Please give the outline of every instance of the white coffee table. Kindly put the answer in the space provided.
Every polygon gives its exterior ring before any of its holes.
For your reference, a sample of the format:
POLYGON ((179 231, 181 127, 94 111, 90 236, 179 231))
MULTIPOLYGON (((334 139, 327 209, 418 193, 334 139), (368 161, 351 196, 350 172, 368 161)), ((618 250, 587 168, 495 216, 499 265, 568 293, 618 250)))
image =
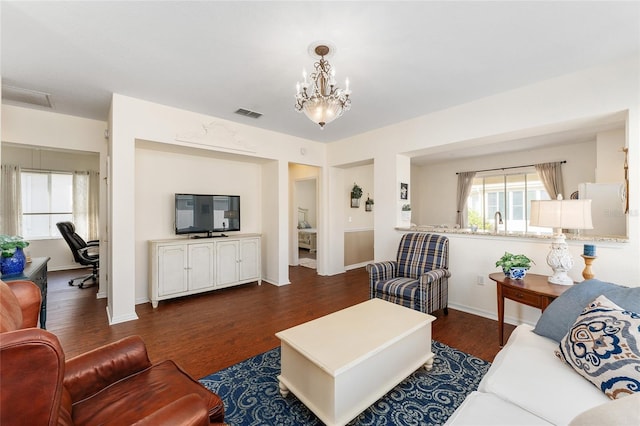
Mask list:
POLYGON ((290 390, 327 425, 344 425, 350 421, 416 370, 422 366, 431 370, 434 355, 431 350, 431 325, 435 317, 376 298, 275 334, 281 341, 281 374, 278 378, 281 394, 286 397, 290 390))

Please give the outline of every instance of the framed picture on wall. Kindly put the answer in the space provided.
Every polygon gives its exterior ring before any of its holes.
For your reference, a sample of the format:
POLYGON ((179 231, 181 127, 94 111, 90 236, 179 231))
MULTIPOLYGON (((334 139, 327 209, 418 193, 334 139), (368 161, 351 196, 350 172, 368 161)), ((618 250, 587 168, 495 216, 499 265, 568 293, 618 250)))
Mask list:
POLYGON ((400 199, 403 200, 407 200, 408 198, 408 183, 400 183, 400 199))

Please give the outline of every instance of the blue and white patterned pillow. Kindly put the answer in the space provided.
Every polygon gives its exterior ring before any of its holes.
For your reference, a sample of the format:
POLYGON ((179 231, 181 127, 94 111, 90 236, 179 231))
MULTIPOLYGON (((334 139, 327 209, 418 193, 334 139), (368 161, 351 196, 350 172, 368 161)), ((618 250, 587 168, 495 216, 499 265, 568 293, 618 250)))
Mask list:
POLYGON ((605 297, 601 295, 588 305, 578 317, 569 332, 560 342, 559 350, 555 353, 581 375, 598 387, 611 399, 617 399, 640 391, 640 314, 622 309, 605 297))

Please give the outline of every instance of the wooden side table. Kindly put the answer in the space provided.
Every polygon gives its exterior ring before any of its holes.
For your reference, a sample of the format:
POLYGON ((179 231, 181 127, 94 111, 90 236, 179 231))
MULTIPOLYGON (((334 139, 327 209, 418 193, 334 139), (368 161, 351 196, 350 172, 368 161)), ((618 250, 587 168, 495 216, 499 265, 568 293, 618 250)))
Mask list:
POLYGON ((489 278, 497 283, 497 299, 499 330, 499 343, 501 347, 503 346, 504 332, 504 298, 509 299, 530 306, 541 309, 543 312, 551 302, 572 286, 568 286, 553 284, 548 282, 548 276, 528 273, 523 280, 517 280, 508 278, 502 273, 494 273, 489 275, 489 278))

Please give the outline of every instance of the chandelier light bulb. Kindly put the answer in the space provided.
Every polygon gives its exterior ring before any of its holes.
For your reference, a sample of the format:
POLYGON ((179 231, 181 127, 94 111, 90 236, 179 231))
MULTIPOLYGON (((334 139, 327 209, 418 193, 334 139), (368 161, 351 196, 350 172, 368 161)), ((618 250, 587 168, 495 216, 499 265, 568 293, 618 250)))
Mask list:
POLYGON ((314 65, 315 71, 310 74, 310 83, 308 83, 306 70, 303 69, 303 74, 304 82, 301 86, 303 90, 300 90, 300 85, 296 85, 296 102, 295 107, 298 112, 304 112, 309 119, 317 124, 322 128, 328 123, 339 117, 346 111, 350 109, 351 101, 349 97, 350 93, 348 78, 346 82, 346 90, 342 90, 336 85, 335 78, 335 70, 324 57, 329 54, 329 47, 321 44, 315 47, 314 51, 320 58, 314 65))

